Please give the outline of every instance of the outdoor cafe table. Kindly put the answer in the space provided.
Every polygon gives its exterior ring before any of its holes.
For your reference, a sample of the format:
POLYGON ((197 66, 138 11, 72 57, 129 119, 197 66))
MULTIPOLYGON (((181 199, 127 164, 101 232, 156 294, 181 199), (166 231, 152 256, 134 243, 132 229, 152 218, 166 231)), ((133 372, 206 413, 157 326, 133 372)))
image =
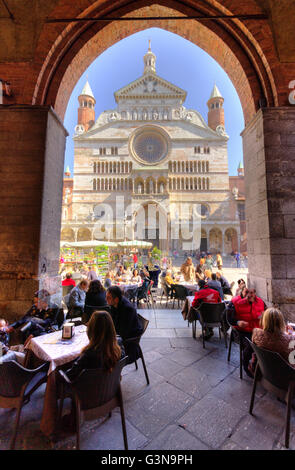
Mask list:
POLYGON ((74 360, 80 355, 81 351, 89 342, 85 325, 81 325, 75 328, 75 336, 70 340, 62 340, 62 331, 60 330, 53 333, 32 338, 26 347, 39 359, 50 363, 44 399, 44 403, 40 427, 42 432, 47 436, 53 438, 57 430, 58 400, 57 369, 74 360))

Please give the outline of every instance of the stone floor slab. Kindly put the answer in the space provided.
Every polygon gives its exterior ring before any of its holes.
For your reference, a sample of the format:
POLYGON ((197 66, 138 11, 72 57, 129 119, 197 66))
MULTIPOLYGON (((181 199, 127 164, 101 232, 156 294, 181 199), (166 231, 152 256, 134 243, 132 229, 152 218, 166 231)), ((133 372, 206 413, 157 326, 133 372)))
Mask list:
POLYGON ((189 405, 192 404, 192 397, 191 397, 170 384, 166 383, 163 383, 156 386, 143 396, 134 400, 134 401, 126 403, 125 410, 128 420, 143 434, 149 438, 153 437, 173 421, 177 419, 180 414, 184 412, 189 405))
POLYGON ((232 407, 220 399, 218 399, 210 393, 188 409, 188 411, 178 420, 179 424, 185 425, 187 430, 200 439, 206 444, 215 449, 219 448, 231 434, 238 423, 244 415, 242 411, 232 407))
POLYGON ((163 357, 157 361, 150 364, 150 368, 155 372, 160 375, 166 379, 168 379, 172 377, 178 373, 183 367, 183 366, 178 363, 174 361, 172 361, 166 357, 163 357))
POLYGON ((188 432, 179 426, 174 424, 169 426, 165 429, 152 440, 148 445, 144 447, 144 450, 208 450, 208 446, 207 446, 188 432))

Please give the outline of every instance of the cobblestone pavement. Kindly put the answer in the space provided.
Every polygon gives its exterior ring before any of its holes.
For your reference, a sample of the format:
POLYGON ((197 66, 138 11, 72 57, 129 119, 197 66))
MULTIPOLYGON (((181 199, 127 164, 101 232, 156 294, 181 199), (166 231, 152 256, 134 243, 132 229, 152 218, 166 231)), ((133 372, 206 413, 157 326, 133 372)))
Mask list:
MULTIPOLYGON (((130 449, 178 450, 192 449, 283 449, 284 433, 285 405, 258 388, 253 417, 248 412, 252 381, 248 376, 240 380, 238 367, 239 363, 238 348, 233 344, 231 362, 227 363, 227 353, 223 339, 219 340, 217 331, 203 350, 201 339, 192 339, 191 328, 183 321, 179 310, 165 310, 141 309, 140 313, 151 321, 142 341, 142 345, 151 383, 147 387, 141 363, 137 372, 133 364, 123 370, 122 383, 129 445, 130 449)), ((21 449, 73 449, 75 445, 75 435, 64 435, 61 440, 53 445, 40 432, 40 422, 44 392, 44 387, 35 393, 30 402, 23 409, 16 448, 21 449)), ((123 443, 119 411, 115 411, 110 419, 85 423, 82 427, 81 436, 81 449, 123 450, 123 443)), ((7 449, 13 423, 14 411, 0 410, 0 449, 7 449)), ((291 423, 292 436, 290 448, 295 449, 295 413, 291 423)))

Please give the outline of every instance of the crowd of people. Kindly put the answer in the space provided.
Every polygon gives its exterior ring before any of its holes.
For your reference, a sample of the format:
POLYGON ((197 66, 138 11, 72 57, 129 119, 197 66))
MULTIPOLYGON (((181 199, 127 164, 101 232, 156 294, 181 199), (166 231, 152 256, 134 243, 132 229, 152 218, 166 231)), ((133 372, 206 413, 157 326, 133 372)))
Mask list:
MULTIPOLYGON (((224 332, 231 327, 238 331, 242 342, 243 356, 243 367, 247 375, 253 378, 256 364, 256 358, 252 348, 247 338, 260 347, 277 352, 287 361, 290 354, 291 341, 294 341, 294 330, 292 326, 286 322, 282 313, 278 308, 267 308, 264 302, 257 294, 255 288, 248 288, 244 279, 239 279, 237 288, 234 296, 226 302, 223 319, 224 327, 224 332)), ((216 274, 209 281, 199 280, 199 290, 195 293, 192 306, 195 310, 197 320, 202 321, 199 312, 202 302, 216 304, 222 302, 222 298, 218 281, 216 283, 216 274)), ((214 334, 212 328, 207 328, 205 336, 207 340, 214 334)))

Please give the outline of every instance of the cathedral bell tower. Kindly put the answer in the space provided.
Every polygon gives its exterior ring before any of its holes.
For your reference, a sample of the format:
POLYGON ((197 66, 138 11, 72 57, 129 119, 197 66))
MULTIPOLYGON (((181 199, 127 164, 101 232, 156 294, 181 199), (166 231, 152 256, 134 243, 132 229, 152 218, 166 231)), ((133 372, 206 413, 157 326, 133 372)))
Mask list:
POLYGON ((152 73, 156 74, 156 58, 155 54, 151 51, 151 42, 149 39, 149 44, 148 51, 144 56, 144 74, 152 73))
POLYGON ((225 130, 224 110, 223 106, 224 100, 220 92, 215 84, 210 97, 207 103, 208 109, 208 126, 215 131, 218 130, 225 130))
POLYGON ((87 132, 93 125, 95 121, 95 111, 94 107, 96 102, 92 91, 89 84, 88 79, 81 93, 78 98, 79 103, 78 114, 78 124, 75 128, 81 132, 87 132))

